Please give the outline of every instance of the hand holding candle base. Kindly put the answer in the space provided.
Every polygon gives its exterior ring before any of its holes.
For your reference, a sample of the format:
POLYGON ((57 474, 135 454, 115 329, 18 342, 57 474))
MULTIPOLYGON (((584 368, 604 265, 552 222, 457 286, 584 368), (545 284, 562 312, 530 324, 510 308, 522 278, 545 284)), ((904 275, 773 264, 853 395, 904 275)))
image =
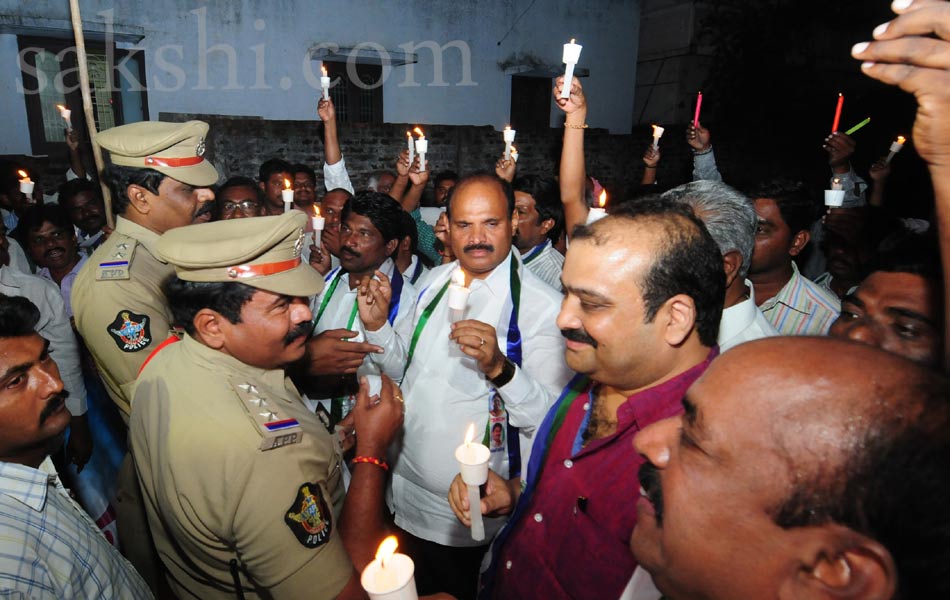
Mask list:
POLYGON ((467 487, 472 524, 471 529, 472 540, 481 541, 485 539, 484 524, 480 508, 480 496, 479 487, 488 481, 488 464, 490 457, 490 450, 482 444, 472 442, 474 435, 474 424, 470 424, 466 434, 465 442, 456 449, 455 456, 460 466, 460 477, 467 487))

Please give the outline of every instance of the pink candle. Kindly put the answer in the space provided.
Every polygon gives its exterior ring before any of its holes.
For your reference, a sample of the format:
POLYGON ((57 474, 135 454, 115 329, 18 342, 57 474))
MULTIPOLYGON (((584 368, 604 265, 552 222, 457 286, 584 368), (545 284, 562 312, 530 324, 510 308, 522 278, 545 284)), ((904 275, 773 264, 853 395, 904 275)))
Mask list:
POLYGON ((701 91, 699 93, 698 91, 693 123, 694 128, 699 126, 699 121, 703 96, 701 91))

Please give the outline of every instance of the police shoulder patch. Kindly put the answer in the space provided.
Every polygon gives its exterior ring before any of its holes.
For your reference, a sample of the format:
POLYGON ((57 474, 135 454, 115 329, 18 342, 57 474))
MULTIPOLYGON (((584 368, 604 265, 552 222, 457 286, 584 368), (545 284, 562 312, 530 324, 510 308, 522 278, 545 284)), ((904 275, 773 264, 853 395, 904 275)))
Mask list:
POLYGON ((122 352, 137 352, 148 346, 151 342, 149 316, 135 313, 128 309, 121 309, 117 314, 115 320, 106 327, 108 332, 122 352))
POLYGON ((308 548, 316 548, 326 543, 329 539, 332 528, 332 516, 319 484, 315 483, 305 483, 300 486, 293 502, 285 514, 284 521, 301 544, 308 548))

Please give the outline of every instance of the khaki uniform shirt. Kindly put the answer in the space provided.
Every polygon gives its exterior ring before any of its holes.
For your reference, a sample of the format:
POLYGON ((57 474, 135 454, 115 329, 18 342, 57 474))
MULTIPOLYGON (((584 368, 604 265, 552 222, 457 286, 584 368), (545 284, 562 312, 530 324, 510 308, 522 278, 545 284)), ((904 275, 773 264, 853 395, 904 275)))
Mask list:
POLYGON ((93 356, 110 396, 119 408, 124 419, 128 419, 132 385, 142 364, 154 348, 169 336, 171 315, 161 287, 165 279, 174 272, 173 267, 159 260, 153 249, 160 235, 118 216, 115 231, 91 256, 78 275, 73 286, 71 299, 76 326, 93 356))
POLYGON ((171 585, 179 598, 235 598, 235 590, 228 562, 236 558, 242 567, 240 577, 247 598, 332 598, 339 594, 354 571, 337 530, 344 494, 341 478, 341 464, 335 442, 316 416, 305 407, 298 392, 282 370, 263 370, 246 365, 185 335, 184 340, 162 349, 149 361, 135 385, 130 426, 130 440, 156 548, 168 572, 171 585), (271 426, 295 420, 298 425, 279 430, 277 439, 258 417, 262 413, 273 412, 271 426))

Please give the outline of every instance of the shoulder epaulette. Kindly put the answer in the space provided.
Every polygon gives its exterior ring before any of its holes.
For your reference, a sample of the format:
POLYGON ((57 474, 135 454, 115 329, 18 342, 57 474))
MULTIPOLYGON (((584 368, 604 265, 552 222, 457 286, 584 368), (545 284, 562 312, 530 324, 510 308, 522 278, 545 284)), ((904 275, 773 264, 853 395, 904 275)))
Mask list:
POLYGON ((298 420, 281 415, 276 399, 270 399, 252 382, 232 379, 230 382, 246 414, 262 438, 260 449, 264 451, 301 442, 304 434, 298 420))
POLYGON ((105 254, 99 256, 105 259, 97 265, 96 280, 126 280, 130 278, 130 266, 137 244, 137 240, 123 236, 114 241, 109 240, 103 245, 106 249, 105 254))

